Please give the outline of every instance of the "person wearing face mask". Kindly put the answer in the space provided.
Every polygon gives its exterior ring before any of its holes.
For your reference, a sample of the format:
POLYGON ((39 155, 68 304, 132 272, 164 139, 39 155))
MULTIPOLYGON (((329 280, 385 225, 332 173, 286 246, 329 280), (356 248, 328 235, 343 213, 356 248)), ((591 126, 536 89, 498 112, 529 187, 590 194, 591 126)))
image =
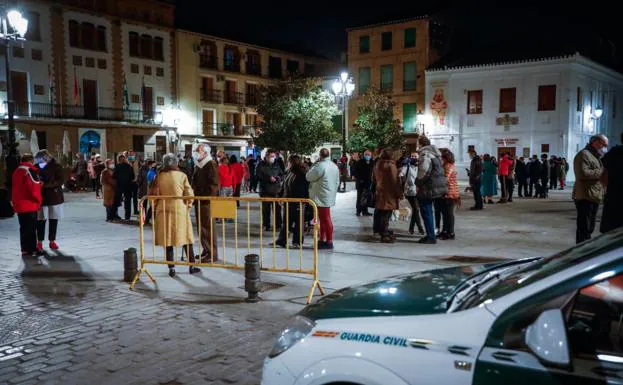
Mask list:
MULTIPOLYGON (((276 160, 277 155, 274 150, 268 149, 266 153, 264 160, 258 165, 257 176, 260 188, 260 197, 278 197, 280 192, 284 175, 284 171, 276 160)), ((267 232, 273 229, 273 222, 271 222, 271 216, 274 206, 274 226, 276 230, 280 230, 281 226, 281 208, 279 204, 273 204, 270 202, 262 202, 262 210, 263 224, 267 232)))
POLYGON ((591 238, 592 233, 595 227, 595 221, 599 205, 603 197, 603 187, 601 179, 604 171, 603 165, 601 159, 604 152, 608 145, 608 140, 606 136, 600 134, 591 136, 588 143, 585 148, 579 151, 574 158, 573 164, 576 181, 573 187, 572 198, 575 204, 577 212, 576 227, 576 243, 580 243, 591 238))
POLYGON ((366 149, 363 155, 354 165, 352 169, 352 175, 355 180, 355 185, 357 193, 356 206, 356 215, 371 216, 373 215, 368 211, 368 202, 372 180, 372 175, 374 167, 374 160, 373 162, 371 151, 366 149))
MULTIPOLYGON (((199 144, 192 154, 195 166, 192 178, 192 188, 196 196, 218 196, 220 179, 219 178, 219 167, 216 161, 212 160, 210 153, 210 147, 205 144, 199 144)), ((202 247, 201 259, 210 262, 218 260, 218 255, 217 232, 212 233, 210 210, 210 201, 197 201, 195 207, 195 214, 201 224, 201 229, 200 240, 202 247)))
POLYGON ((39 170, 39 175, 40 179, 43 184, 42 195, 42 205, 38 212, 37 231, 38 242, 36 247, 39 251, 43 250, 43 243, 45 236, 46 221, 49 219, 49 228, 48 237, 50 249, 55 250, 60 249, 56 242, 57 234, 58 222, 62 215, 63 211, 64 196, 62 188, 63 184, 63 175, 62 168, 48 151, 44 149, 38 152, 35 156, 35 161, 39 170))
POLYGON ((21 249, 23 257, 40 255, 41 251, 37 249, 37 235, 36 231, 37 219, 37 214, 42 202, 41 184, 37 174, 37 170, 33 165, 34 157, 30 154, 22 154, 19 167, 14 172, 12 176, 12 200, 13 208, 18 217, 21 249))
POLYGON ((415 183, 417 172, 418 155, 415 151, 403 164, 404 164, 400 170, 399 176, 403 182, 404 190, 404 195, 411 207, 412 211, 409 228, 409 233, 414 234, 415 225, 417 225, 418 231, 421 235, 426 234, 422 224, 420 214, 419 205, 417 201, 417 191, 415 183))
POLYGON ((103 197, 103 205, 106 209, 106 221, 109 222, 122 219, 118 216, 117 207, 115 200, 115 188, 116 182, 113 177, 113 173, 115 165, 111 159, 107 159, 104 163, 105 167, 100 176, 100 183, 102 187, 103 197))

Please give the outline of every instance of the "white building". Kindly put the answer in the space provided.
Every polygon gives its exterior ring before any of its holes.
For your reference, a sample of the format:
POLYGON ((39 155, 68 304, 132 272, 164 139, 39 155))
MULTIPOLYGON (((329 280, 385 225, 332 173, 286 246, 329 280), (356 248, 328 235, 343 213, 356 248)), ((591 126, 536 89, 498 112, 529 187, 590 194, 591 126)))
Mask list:
MULTIPOLYGON (((593 134, 602 133, 615 143, 619 140, 623 127, 623 75, 578 54, 561 57, 501 63, 439 68, 435 67, 426 71, 426 109, 424 132, 436 146, 450 148, 456 155, 460 179, 466 179, 467 175, 463 170, 469 163, 468 150, 472 148, 480 154, 488 153, 497 157, 503 152, 512 152, 518 157, 545 154, 565 157, 569 162, 593 134)), ((568 180, 574 181, 573 170, 569 171, 568 180)))

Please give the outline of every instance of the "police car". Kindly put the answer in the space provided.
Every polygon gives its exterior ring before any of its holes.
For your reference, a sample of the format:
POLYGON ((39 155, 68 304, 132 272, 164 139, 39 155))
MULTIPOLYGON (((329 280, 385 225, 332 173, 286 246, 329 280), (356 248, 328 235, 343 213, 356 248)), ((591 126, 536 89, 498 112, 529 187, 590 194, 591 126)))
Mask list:
POLYGON ((515 384, 623 384, 623 228, 547 258, 529 258, 497 264, 468 267, 454 267, 399 276, 337 291, 304 308, 278 337, 271 352, 265 360, 262 385, 309 385, 498 384, 510 385, 515 384))

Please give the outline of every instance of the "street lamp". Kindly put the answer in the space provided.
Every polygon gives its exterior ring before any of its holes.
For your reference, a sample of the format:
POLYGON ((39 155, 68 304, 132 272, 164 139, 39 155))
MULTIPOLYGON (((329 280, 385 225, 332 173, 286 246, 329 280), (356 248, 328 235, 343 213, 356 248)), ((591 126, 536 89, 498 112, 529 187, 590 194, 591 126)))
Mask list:
POLYGON ((18 157, 14 117, 14 104, 11 86, 11 76, 9 58, 10 51, 9 49, 14 42, 23 41, 28 28, 28 20, 24 18, 20 12, 15 10, 5 10, 0 13, 0 38, 5 50, 5 71, 6 85, 8 125, 8 144, 7 167, 7 174, 6 183, 9 197, 10 197, 13 171, 17 168, 18 163, 17 159, 18 157))
POLYGON ((339 77, 332 85, 332 90, 335 95, 337 99, 341 100, 342 106, 342 146, 343 152, 346 152, 346 103, 347 99, 351 96, 355 88, 355 86, 352 79, 347 72, 342 72, 339 77))
POLYGON ((594 112, 595 118, 600 119, 603 114, 603 109, 601 107, 597 107, 594 112))

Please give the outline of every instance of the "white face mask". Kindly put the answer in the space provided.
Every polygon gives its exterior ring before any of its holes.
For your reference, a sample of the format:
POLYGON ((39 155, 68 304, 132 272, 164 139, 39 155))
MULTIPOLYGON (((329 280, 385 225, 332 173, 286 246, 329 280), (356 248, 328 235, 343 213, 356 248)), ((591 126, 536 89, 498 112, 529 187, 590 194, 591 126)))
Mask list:
POLYGON ((268 159, 268 163, 271 164, 273 164, 275 161, 275 157, 269 157, 268 159))
POLYGON ((115 168, 115 164, 111 164, 107 167, 112 170, 113 169, 115 168))
POLYGON ((48 162, 41 162, 39 163, 38 164, 39 168, 42 169, 46 167, 47 163, 48 162))

